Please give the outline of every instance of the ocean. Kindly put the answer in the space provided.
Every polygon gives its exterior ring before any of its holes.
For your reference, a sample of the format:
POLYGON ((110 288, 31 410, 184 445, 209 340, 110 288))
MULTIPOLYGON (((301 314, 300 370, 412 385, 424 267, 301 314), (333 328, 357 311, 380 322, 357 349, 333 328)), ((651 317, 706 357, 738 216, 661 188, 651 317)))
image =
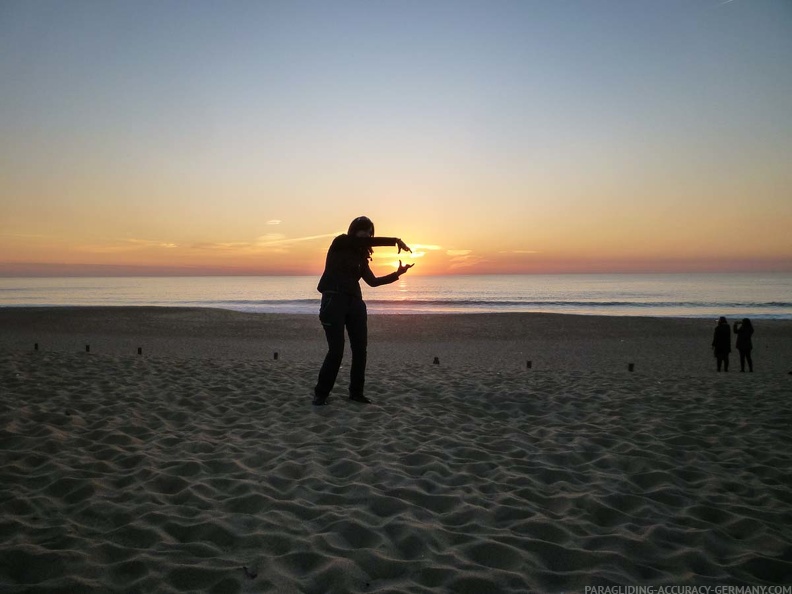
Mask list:
MULTIPOLYGON (((792 273, 713 274, 613 274, 433 276, 408 275, 393 284, 375 288, 362 285, 369 312, 375 314, 533 312, 627 316, 653 316, 714 318, 722 315, 732 318, 792 319, 792 273)), ((318 313, 319 295, 315 288, 318 280, 316 276, 247 276, 243 277, 124 277, 0 278, 0 307, 43 306, 182 306, 218 308, 250 312, 281 313, 318 313)))

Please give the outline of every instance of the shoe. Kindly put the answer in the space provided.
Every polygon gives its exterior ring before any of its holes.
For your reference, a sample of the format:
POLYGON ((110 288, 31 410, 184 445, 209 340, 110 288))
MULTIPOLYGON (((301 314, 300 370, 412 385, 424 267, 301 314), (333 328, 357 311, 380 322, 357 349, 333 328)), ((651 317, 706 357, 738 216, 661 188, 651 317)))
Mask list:
POLYGON ((349 399, 353 401, 368 404, 372 403, 372 401, 366 397, 362 395, 350 395, 349 399))
POLYGON ((328 403, 328 398, 327 396, 323 396, 315 395, 313 399, 312 404, 315 406, 320 406, 327 405, 328 403))

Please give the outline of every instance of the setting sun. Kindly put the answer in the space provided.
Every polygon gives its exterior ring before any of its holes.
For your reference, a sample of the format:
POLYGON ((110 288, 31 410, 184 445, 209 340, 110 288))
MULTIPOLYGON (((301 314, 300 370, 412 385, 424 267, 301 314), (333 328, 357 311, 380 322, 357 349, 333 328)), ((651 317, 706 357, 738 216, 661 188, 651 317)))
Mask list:
MULTIPOLYGON (((311 275, 319 273, 328 244, 359 214, 370 216, 379 235, 400 237, 414 249, 415 274, 791 270, 792 175, 786 157, 792 153, 792 130, 786 102, 792 94, 788 8, 784 3, 704 2, 696 3, 475 3, 447 13, 402 3, 284 5, 255 2, 243 11, 162 3, 139 7, 112 1, 91 9, 65 2, 43 11, 34 3, 11 3, 0 20, 0 71, 10 83, 1 106, 0 275, 311 275)), ((398 254, 377 248, 374 261, 395 268, 398 254)))

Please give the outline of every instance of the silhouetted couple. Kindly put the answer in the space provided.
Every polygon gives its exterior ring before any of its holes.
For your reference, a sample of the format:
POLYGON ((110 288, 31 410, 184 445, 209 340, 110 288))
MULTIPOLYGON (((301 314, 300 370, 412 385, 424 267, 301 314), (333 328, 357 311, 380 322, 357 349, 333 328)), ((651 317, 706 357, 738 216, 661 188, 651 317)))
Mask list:
POLYGON ((366 360, 367 356, 367 308, 363 300, 359 282, 361 278, 372 287, 393 283, 413 265, 402 265, 401 260, 397 271, 381 277, 376 277, 368 265, 375 246, 396 246, 399 252, 412 250, 400 239, 391 237, 375 237, 374 224, 366 217, 358 217, 352 221, 346 234, 339 235, 333 241, 327 253, 325 268, 317 288, 322 295, 319 317, 325 332, 328 348, 314 391, 313 405, 325 405, 336 380, 343 357, 345 341, 344 332, 348 332, 352 356, 349 396, 351 400, 363 403, 371 402, 364 394, 366 360))
MULTIPOLYGON (((731 351, 731 335, 732 331, 725 317, 721 316, 715 329, 712 345, 717 364, 717 371, 720 372, 722 367, 724 372, 728 372, 729 364, 729 355, 731 351)), ((753 372, 753 364, 751 355, 753 327, 750 319, 745 318, 740 322, 735 322, 733 326, 733 332, 737 335, 736 346, 740 356, 741 373, 745 371, 745 364, 748 363, 749 372, 753 372)))

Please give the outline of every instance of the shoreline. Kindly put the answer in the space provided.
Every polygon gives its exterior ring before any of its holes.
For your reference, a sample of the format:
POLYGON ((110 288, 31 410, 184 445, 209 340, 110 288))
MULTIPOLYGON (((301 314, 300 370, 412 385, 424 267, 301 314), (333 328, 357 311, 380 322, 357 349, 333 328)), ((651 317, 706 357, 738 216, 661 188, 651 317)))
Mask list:
MULTIPOLYGON (((407 314, 369 315, 369 359, 370 363, 421 365, 433 362, 436 356, 443 365, 497 369, 525 368, 530 360, 532 370, 623 370, 632 362, 639 373, 709 373, 715 368, 710 346, 715 320, 680 318, 505 312, 501 313, 407 314)), ((249 313, 211 308, 174 307, 82 306, 58 307, 0 308, 0 350, 31 350, 36 343, 44 351, 78 352, 90 344, 91 352, 116 355, 135 354, 142 348, 143 355, 210 358, 268 359, 277 351, 280 360, 321 363, 327 346, 316 314, 280 314, 249 313)), ((753 355, 757 373, 786 373, 792 370, 792 320, 756 320, 753 355)), ((739 356, 734 349, 731 358, 732 369, 738 369, 739 356)))
MULTIPOLYGON (((603 313, 599 311, 579 311, 525 310, 504 308, 497 310, 462 305, 457 308, 444 309, 438 308, 416 308, 413 303, 403 310, 398 310, 406 302, 371 299, 366 299, 369 317, 394 316, 444 316, 487 315, 540 315, 613 318, 649 318, 665 320, 714 320, 723 315, 732 320, 747 318, 760 321, 792 321, 792 313, 774 314, 743 312, 732 314, 718 310, 708 313, 682 315, 667 313, 653 313, 641 311, 645 308, 631 308, 629 314, 622 310, 617 313, 603 313)), ((0 310, 70 310, 93 309, 167 309, 190 310, 209 310, 252 315, 316 316, 318 311, 320 299, 311 300, 312 307, 290 310, 288 306, 281 309, 274 308, 267 311, 261 311, 214 305, 181 305, 177 304, 153 305, 146 304, 138 305, 72 305, 0 304, 0 310)))

